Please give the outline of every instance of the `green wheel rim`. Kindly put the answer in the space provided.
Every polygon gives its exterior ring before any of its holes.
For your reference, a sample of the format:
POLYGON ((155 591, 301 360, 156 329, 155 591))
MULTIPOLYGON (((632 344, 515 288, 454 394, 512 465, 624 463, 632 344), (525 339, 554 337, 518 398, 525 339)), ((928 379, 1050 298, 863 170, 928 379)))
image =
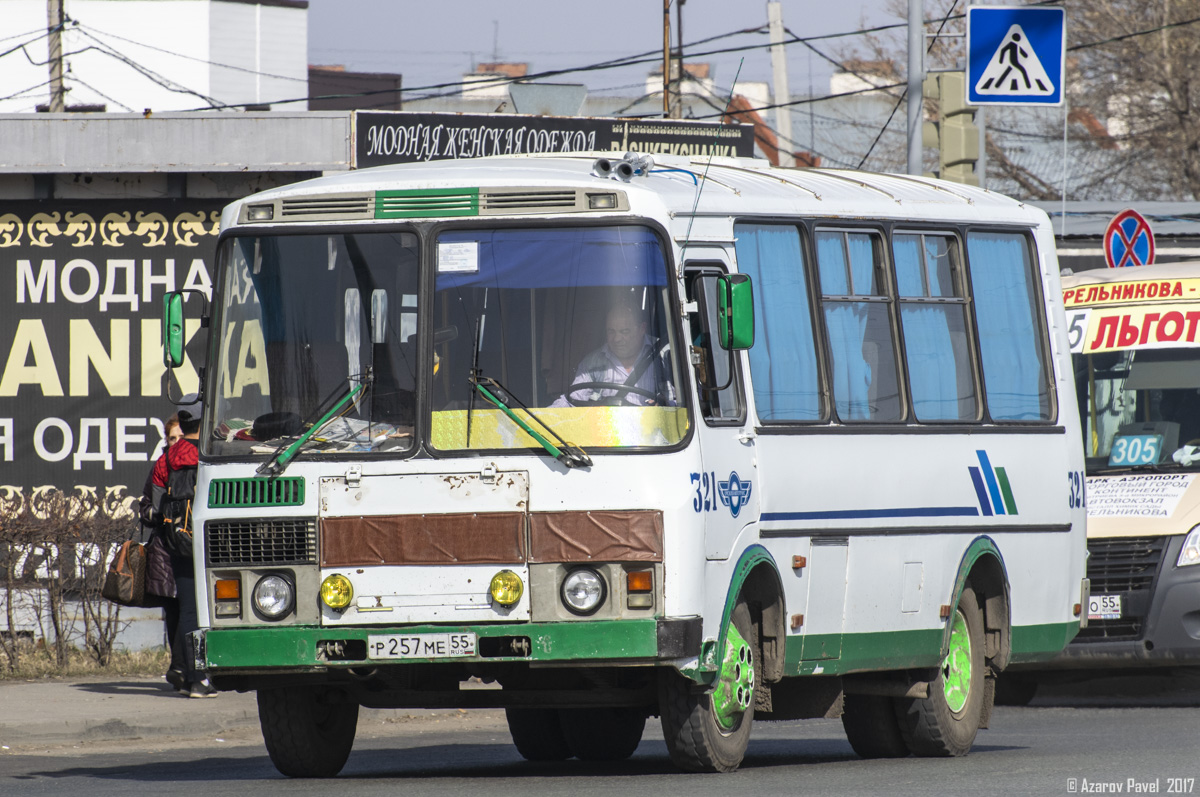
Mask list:
POLYGON ((942 671, 945 699, 952 712, 961 712, 967 703, 970 694, 972 669, 971 644, 969 629, 964 615, 961 610, 956 610, 952 627, 948 653, 942 664, 942 671))
POLYGON ((742 715, 750 708, 753 699, 754 667, 751 649, 736 627, 731 623, 727 630, 725 651, 720 672, 712 697, 714 713, 719 726, 726 731, 734 729, 742 715))

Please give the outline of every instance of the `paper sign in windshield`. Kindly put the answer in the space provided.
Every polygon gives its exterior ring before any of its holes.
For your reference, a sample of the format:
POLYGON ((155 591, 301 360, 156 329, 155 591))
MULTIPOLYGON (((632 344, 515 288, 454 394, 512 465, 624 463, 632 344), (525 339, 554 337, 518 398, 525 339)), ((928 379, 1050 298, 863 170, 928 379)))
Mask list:
POLYGON ((1087 479, 1087 512, 1089 517, 1125 517, 1166 518, 1171 516, 1197 474, 1147 474, 1106 477, 1091 477, 1087 479))
POLYGON ((479 271, 478 242, 470 241, 466 242, 438 242, 438 272, 474 273, 479 271))

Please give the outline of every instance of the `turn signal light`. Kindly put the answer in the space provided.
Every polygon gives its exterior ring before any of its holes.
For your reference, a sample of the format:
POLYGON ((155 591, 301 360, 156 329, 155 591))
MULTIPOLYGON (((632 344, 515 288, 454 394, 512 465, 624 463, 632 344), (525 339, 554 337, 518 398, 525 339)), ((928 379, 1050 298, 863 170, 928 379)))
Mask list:
POLYGON ((235 600, 240 599, 240 581, 236 579, 220 579, 215 582, 214 592, 216 600, 235 600))
POLYGON ((627 572, 627 592, 632 593, 644 593, 652 591, 652 571, 646 570, 642 571, 627 572))

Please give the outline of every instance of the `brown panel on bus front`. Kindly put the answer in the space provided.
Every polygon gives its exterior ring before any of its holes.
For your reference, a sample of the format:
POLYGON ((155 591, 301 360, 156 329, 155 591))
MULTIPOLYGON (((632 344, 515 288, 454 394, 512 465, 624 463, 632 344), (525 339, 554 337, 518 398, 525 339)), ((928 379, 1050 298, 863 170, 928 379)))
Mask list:
POLYGON ((366 516, 322 518, 321 523, 321 560, 324 567, 389 565, 515 564, 525 561, 524 516, 521 512, 504 513, 366 516))
POLYGON ((533 512, 530 516, 530 563, 606 561, 646 561, 661 562, 663 557, 663 513, 656 511, 533 512))

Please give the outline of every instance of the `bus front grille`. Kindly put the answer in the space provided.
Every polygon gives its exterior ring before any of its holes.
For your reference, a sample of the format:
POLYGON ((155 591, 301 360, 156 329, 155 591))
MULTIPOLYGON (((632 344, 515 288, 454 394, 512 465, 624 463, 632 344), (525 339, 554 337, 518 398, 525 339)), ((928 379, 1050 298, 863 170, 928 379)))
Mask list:
POLYGON ((1151 591, 1161 566, 1167 542, 1166 537, 1137 537, 1092 539, 1088 541, 1089 554, 1087 572, 1093 595, 1105 595, 1118 594, 1122 596, 1122 617, 1113 619, 1092 619, 1076 638, 1081 642, 1139 638, 1143 635, 1144 614, 1149 608, 1151 591))
POLYGON ((205 524, 206 561, 208 566, 271 566, 317 564, 317 524, 315 518, 270 518, 224 521, 212 521, 205 524))

